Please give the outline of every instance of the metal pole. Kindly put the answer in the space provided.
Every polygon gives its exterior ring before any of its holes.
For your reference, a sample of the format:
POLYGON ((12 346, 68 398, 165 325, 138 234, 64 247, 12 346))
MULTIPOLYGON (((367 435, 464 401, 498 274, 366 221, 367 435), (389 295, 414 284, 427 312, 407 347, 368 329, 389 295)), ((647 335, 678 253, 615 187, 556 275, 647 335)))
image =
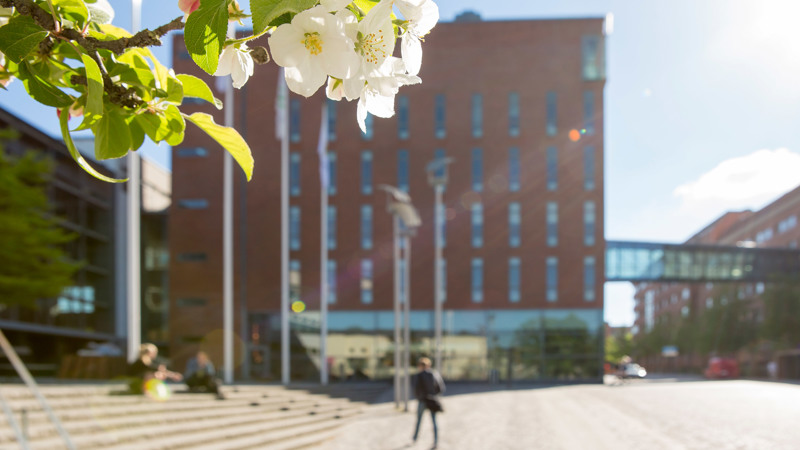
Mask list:
POLYGON ((393 241, 394 249, 394 389, 395 407, 399 409, 400 397, 400 345, 401 335, 400 330, 401 324, 400 301, 400 253, 399 218, 396 214, 393 216, 394 226, 394 237, 393 241))
MULTIPOLYGON (((289 154, 289 123, 287 111, 288 103, 288 96, 287 94, 282 106, 286 119, 281 122, 282 129, 281 134, 281 374, 282 384, 287 386, 290 382, 290 351, 289 308, 289 275, 288 270, 289 248, 288 220, 289 198, 289 170, 288 166, 289 154)), ((282 69, 279 76, 284 76, 282 69)), ((283 85, 285 90, 285 80, 283 85)))
POLYGON ((321 232, 320 257, 320 321, 320 381, 323 386, 328 384, 327 343, 328 283, 327 275, 328 253, 328 235, 327 220, 328 198, 326 186, 321 182, 320 195, 321 193, 320 228, 321 232))
POLYGON ((435 229, 434 235, 435 239, 435 282, 434 305, 434 323, 435 345, 435 367, 441 374, 442 370, 441 351, 442 327, 442 300, 441 296, 442 288, 442 275, 441 271, 442 255, 442 228, 443 214, 441 214, 442 204, 442 196, 443 186, 440 184, 435 184, 435 218, 434 216, 435 229))
POLYGON ((409 236, 407 235, 402 238, 405 240, 405 261, 406 259, 404 274, 404 319, 405 324, 404 337, 404 383, 404 411, 409 411, 408 404, 410 397, 410 377, 409 373, 410 355, 410 286, 411 256, 411 242, 409 236))
MULTIPOLYGON (((233 318, 233 178, 233 164, 232 157, 229 152, 224 152, 223 183, 223 337, 224 381, 227 385, 233 382, 234 353, 233 342, 234 327, 233 318)), ((225 125, 232 128, 234 124, 234 91, 233 93, 232 77, 225 91, 225 108, 224 115, 225 125)), ((228 38, 235 39, 235 26, 230 26, 228 30, 228 38)))
MULTIPOLYGON (((128 362, 133 362, 138 358, 141 341, 141 275, 140 258, 141 246, 140 242, 141 234, 140 214, 141 210, 141 160, 139 154, 135 152, 129 152, 127 161, 128 165, 128 194, 127 211, 128 219, 127 228, 128 232, 127 259, 127 307, 128 319, 127 323, 128 341, 128 362)), ((141 19, 141 0, 132 0, 132 33, 139 32, 141 19)))
POLYGON ((9 423, 22 450, 29 450, 29 446, 27 442, 27 429, 22 429, 14 416, 13 412, 4 397, 0 394, 0 403, 9 423))

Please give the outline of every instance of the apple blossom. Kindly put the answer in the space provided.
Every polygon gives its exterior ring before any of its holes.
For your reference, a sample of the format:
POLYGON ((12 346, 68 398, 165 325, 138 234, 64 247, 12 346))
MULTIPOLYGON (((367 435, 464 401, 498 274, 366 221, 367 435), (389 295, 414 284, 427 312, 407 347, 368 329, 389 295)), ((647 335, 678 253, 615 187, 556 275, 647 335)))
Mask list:
POLYGON ((439 20, 439 8, 433 0, 392 0, 406 20, 405 31, 402 35, 401 48, 401 56, 408 69, 408 73, 412 75, 418 75, 421 65, 422 55, 421 42, 439 20))
POLYGON ((389 55, 380 67, 376 68, 367 75, 360 94, 357 109, 357 120, 362 131, 365 132, 366 128, 365 120, 368 112, 379 117, 387 118, 394 116, 394 99, 401 86, 421 83, 421 79, 417 75, 408 75, 405 65, 401 59, 389 55))
POLYGON ((224 48, 221 54, 219 64, 214 76, 220 76, 231 75, 233 83, 233 87, 238 89, 242 87, 253 73, 254 69, 254 62, 245 43, 235 45, 230 45, 224 48))
POLYGON ((344 33, 344 23, 340 18, 328 13, 324 6, 317 6, 297 14, 290 23, 280 25, 268 39, 273 59, 277 64, 285 68, 285 78, 289 89, 298 94, 308 97, 314 94, 325 82, 328 76, 344 79, 352 77, 357 71, 360 61, 355 51, 353 41, 344 33))
POLYGON ((185 13, 183 14, 188 15, 197 10, 200 6, 200 0, 179 0, 178 5, 179 9, 185 13))
POLYGON ((354 0, 320 0, 320 5, 324 7, 326 11, 334 13, 342 10, 350 4, 354 0))

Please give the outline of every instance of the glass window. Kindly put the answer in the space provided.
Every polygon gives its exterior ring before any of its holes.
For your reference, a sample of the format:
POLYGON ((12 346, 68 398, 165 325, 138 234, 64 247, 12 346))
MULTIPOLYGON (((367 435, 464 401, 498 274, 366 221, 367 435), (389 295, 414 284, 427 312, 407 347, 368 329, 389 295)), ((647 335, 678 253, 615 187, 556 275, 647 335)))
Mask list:
POLYGON ((291 99, 290 104, 290 142, 299 142, 301 135, 301 103, 299 99, 291 99))
POLYGON ((589 301, 595 301, 595 282, 596 274, 595 267, 595 258, 592 256, 587 256, 584 260, 584 300, 589 301))
POLYGON ((586 147, 584 150, 584 187, 586 191, 591 191, 595 189, 595 154, 594 147, 586 147))
POLYGON ((361 210, 361 237, 362 249, 368 250, 372 248, 372 205, 362 205, 361 210))
POLYGON ((292 302, 301 300, 301 264, 299 260, 291 260, 289 264, 289 293, 290 301, 292 302))
POLYGON ((337 103, 339 102, 327 98, 327 111, 328 129, 327 129, 329 141, 335 141, 337 137, 336 133, 337 115, 337 103))
POLYGON ((474 248, 478 248, 482 247, 483 241, 483 208, 481 203, 473 203, 471 207, 472 235, 472 245, 474 248))
POLYGON ((299 196, 301 192, 301 170, 300 166, 301 162, 301 154, 293 151, 290 155, 289 175, 290 193, 291 196, 299 196))
POLYGON ((336 228, 337 220, 337 209, 335 205, 329 205, 327 209, 327 247, 330 251, 336 249, 337 245, 337 232, 336 228))
POLYGON ((446 205, 442 204, 438 206, 437 211, 439 223, 439 237, 440 247, 443 248, 446 246, 446 225, 447 221, 446 212, 446 205))
POLYGON ((208 155, 207 149, 203 147, 180 147, 182 148, 177 148, 176 152, 178 157, 204 157, 208 155))
POLYGON ((367 140, 371 140, 373 136, 373 126, 374 118, 372 114, 368 113, 365 120, 365 130, 367 131, 361 133, 362 139, 367 140))
POLYGON ((546 260, 546 297, 547 301, 552 302, 557 301, 558 297, 558 259, 555 257, 548 257, 546 260))
POLYGON ((595 203, 594 201, 586 201, 584 204, 584 242, 586 246, 593 246, 595 243, 595 224, 596 220, 595 203))
POLYGON ((521 216, 520 203, 514 202, 509 204, 509 243, 510 247, 519 247, 521 242, 520 232, 521 222, 521 216))
POLYGON ((207 260, 207 254, 204 252, 186 252, 182 253, 178 253, 177 260, 181 262, 198 262, 207 260))
POLYGON ((558 158, 557 151, 556 147, 548 147, 546 151, 547 183, 547 190, 552 191, 556 190, 558 185, 558 158))
POLYGON ((289 208, 289 217, 290 247, 291 250, 300 250, 301 244, 301 211, 299 206, 294 205, 289 208))
POLYGON ((208 206, 208 200, 200 198, 201 199, 187 199, 179 200, 178 204, 181 208, 188 209, 206 209, 208 206))
POLYGON ((337 156, 336 152, 328 152, 328 168, 329 172, 328 185, 328 195, 335 195, 337 191, 337 156))
MULTIPOLYGON (((439 161, 446 159, 446 153, 444 149, 436 149, 434 152, 434 158, 439 161)), ((443 164, 442 167, 435 171, 435 177, 443 177, 445 169, 443 164)), ((443 187, 443 191, 446 191, 446 183, 443 187)))
POLYGON ((584 128, 588 135, 593 135, 595 131, 594 119, 595 97, 593 91, 584 91, 584 128))
POLYGON ((547 205, 546 215, 547 233, 547 245, 551 247, 558 245, 558 206, 556 202, 548 202, 547 205))
POLYGON ((372 171, 373 163, 372 165, 373 156, 371 151, 363 151, 361 155, 361 188, 362 194, 368 195, 372 193, 373 188, 372 185, 372 171))
POLYGON ((472 187, 473 191, 477 192, 481 192, 483 189, 483 157, 482 149, 478 148, 474 148, 472 151, 472 187))
POLYGON ((511 147, 509 150, 509 190, 513 192, 520 190, 520 170, 519 149, 516 147, 511 147))
POLYGON ((482 127, 483 121, 483 109, 482 94, 473 94, 472 98, 471 113, 472 136, 475 138, 479 138, 483 136, 483 131, 482 127))
POLYGON ((373 268, 372 261, 368 259, 363 259, 361 262, 361 281, 360 285, 361 289, 361 302, 365 304, 371 304, 373 300, 373 268))
POLYGON ((555 92, 551 91, 546 94, 546 134, 549 136, 555 136, 557 133, 557 97, 555 92))
POLYGON ((440 294, 440 301, 443 303, 447 300, 447 260, 443 258, 438 261, 440 261, 439 267, 441 279, 440 294))
POLYGON ((472 302, 479 303, 483 301, 483 260, 480 258, 473 258, 471 266, 471 276, 472 288, 471 292, 472 302))
POLYGON ((446 120, 446 102, 444 94, 438 94, 435 98, 435 136, 440 139, 445 138, 446 134, 445 122, 446 120))
POLYGON ((327 277, 328 303, 332 304, 336 303, 337 299, 337 265, 335 260, 330 260, 330 258, 327 262, 327 277))
POLYGON ((515 303, 520 301, 521 294, 520 291, 521 278, 520 269, 520 258, 514 257, 509 258, 509 301, 515 303))
POLYGON ((599 80, 604 78, 604 68, 602 38, 597 35, 588 35, 582 37, 582 74, 585 81, 599 80))
POLYGON ((399 150, 397 156, 397 178, 398 176, 397 184, 397 188, 405 192, 409 192, 409 156, 407 150, 399 150))
POLYGON ((398 139, 409 139, 409 105, 408 96, 402 95, 397 97, 397 115, 398 139))
POLYGON ((520 111, 519 94, 516 92, 510 92, 509 95, 509 103, 508 107, 509 119, 509 135, 513 137, 519 136, 520 129, 519 127, 520 119, 519 117, 520 111))

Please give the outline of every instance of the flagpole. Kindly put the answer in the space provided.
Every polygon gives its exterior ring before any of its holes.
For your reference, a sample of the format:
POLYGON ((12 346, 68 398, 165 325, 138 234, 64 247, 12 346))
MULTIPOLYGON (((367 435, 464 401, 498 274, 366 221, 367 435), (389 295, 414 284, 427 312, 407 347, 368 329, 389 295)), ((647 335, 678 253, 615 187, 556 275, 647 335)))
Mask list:
MULTIPOLYGON (((129 362, 135 361, 139 355, 139 348, 141 344, 141 300, 140 233, 141 227, 140 223, 141 201, 141 160, 138 153, 133 151, 128 154, 127 162, 128 166, 128 180, 127 223, 128 236, 127 255, 127 271, 128 275, 127 292, 127 306, 128 320, 127 324, 128 346, 127 356, 129 362)), ((132 15, 131 24, 133 33, 138 32, 141 27, 141 0, 132 0, 132 15)))
POLYGON ((289 196, 289 170, 288 166, 289 148, 288 94, 284 76, 284 72, 282 67, 279 73, 279 107, 282 118, 280 122, 281 156, 281 377, 283 385, 288 385, 290 381, 290 357, 289 302, 289 275, 288 270, 289 248, 288 222, 289 196))
POLYGON ((327 338, 328 290, 328 275, 327 271, 328 259, 328 226, 327 222, 328 196, 327 190, 329 181, 328 177, 327 150, 328 129, 327 116, 327 103, 323 100, 321 115, 321 120, 318 153, 320 164, 320 193, 321 197, 320 218, 321 239, 320 244, 320 329, 320 381, 323 386, 327 385, 329 377, 327 359, 327 338))
MULTIPOLYGON (((224 152, 223 183, 223 341, 224 381, 227 385, 233 382, 234 359, 233 336, 234 331, 233 316, 233 170, 232 157, 229 152, 224 152)), ((234 128, 234 92, 231 78, 226 86, 224 116, 225 126, 234 128)), ((235 39, 235 27, 232 23, 227 30, 228 38, 235 39)))

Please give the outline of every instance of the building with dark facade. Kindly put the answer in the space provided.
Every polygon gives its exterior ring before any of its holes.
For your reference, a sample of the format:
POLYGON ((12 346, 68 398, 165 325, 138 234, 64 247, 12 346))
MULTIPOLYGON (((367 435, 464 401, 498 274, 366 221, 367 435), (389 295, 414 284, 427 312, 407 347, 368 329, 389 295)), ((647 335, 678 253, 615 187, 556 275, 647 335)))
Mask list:
MULTIPOLYGON (((434 189, 427 182, 426 165, 436 158, 454 158, 444 196, 444 254, 443 374, 450 379, 484 380, 495 374, 502 379, 599 379, 602 369, 604 241, 603 101, 605 81, 603 19, 571 19, 567 20, 469 21, 439 24, 425 41, 421 85, 402 88, 396 100, 395 118, 369 120, 366 134, 356 126, 356 103, 327 101, 322 90, 310 99, 290 95, 290 280, 293 299, 304 301, 307 311, 292 315, 292 379, 316 380, 321 362, 330 364, 332 377, 391 378, 393 371, 393 293, 392 222, 380 184, 394 185, 409 193, 424 222, 412 240, 411 279, 412 358, 432 353, 434 280, 434 189), (319 169, 316 151, 322 106, 329 109, 329 208, 321 218, 319 169), (326 270, 330 279, 328 361, 319 361, 319 270, 326 270), (320 268, 320 219, 328 220, 328 266, 320 268)), ((235 183, 235 295, 238 374, 242 378, 279 379, 280 369, 280 145, 274 134, 277 66, 262 66, 235 96, 235 126, 250 144, 256 163, 253 180, 247 184, 240 172, 235 183)), ((173 149, 173 207, 170 211, 170 344, 178 366, 202 346, 221 362, 222 320, 222 185, 223 151, 199 130, 189 128, 183 145, 173 149)), ((174 40, 174 70, 204 77, 188 56, 180 36, 174 40)), ((210 106, 197 104, 197 110, 223 117, 210 106)))

